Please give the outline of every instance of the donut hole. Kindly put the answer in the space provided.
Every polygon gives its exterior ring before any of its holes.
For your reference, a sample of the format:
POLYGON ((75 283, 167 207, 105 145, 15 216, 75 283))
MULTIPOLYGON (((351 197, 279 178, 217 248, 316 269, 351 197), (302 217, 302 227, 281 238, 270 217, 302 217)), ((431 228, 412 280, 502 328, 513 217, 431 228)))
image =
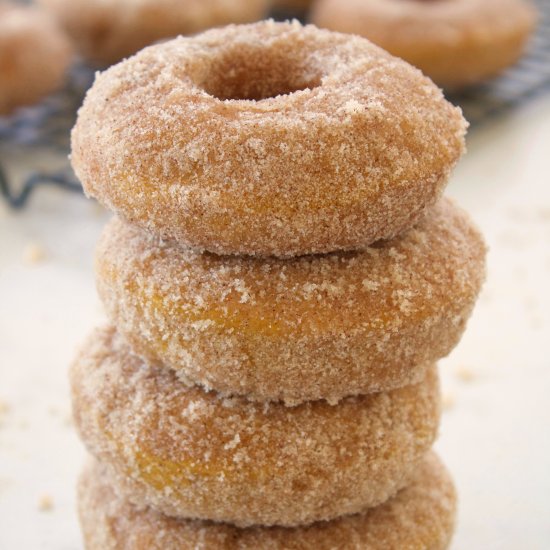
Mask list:
POLYGON ((307 60, 284 48, 244 48, 228 52, 211 64, 209 71, 199 86, 210 95, 221 100, 240 100, 259 101, 318 87, 321 83, 322 75, 312 67, 308 66, 307 60))

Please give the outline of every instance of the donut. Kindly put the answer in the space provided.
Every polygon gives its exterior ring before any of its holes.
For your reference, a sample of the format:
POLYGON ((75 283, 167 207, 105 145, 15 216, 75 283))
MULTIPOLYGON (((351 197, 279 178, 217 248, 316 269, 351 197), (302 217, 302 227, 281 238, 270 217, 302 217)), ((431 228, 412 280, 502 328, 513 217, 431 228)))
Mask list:
POLYGON ((284 260, 226 257, 198 253, 173 245, 115 217, 106 227, 96 252, 96 278, 98 291, 110 319, 135 351, 153 365, 172 367, 180 378, 227 395, 244 395, 253 400, 281 400, 290 405, 309 400, 325 399, 333 403, 346 396, 389 390, 421 380, 432 362, 449 353, 459 341, 484 279, 485 244, 466 214, 447 199, 440 201, 416 227, 400 237, 359 251, 284 260))
POLYGON ((361 38, 320 30, 312 26, 266 21, 251 25, 212 30, 192 39, 183 37, 149 48, 98 76, 82 107, 72 134, 72 164, 87 193, 131 222, 191 248, 225 255, 290 256, 365 248, 369 243, 394 236, 412 225, 439 198, 451 170, 463 151, 466 124, 459 110, 445 101, 440 90, 413 68, 361 38))
POLYGON ((278 10, 290 12, 302 12, 308 9, 312 2, 312 0, 273 0, 272 4, 273 8, 278 10))
POLYGON ((476 83, 497 74, 518 60, 533 29, 536 21, 536 12, 531 2, 526 0, 358 0, 316 0, 311 15, 311 20, 321 27, 364 36, 388 51, 416 66, 440 85, 449 89, 455 89, 476 83))
POLYGON ((36 8, 17 5, 2 1, 0 5, 0 116, 10 114, 18 107, 32 105, 48 94, 62 87, 71 58, 71 47, 64 33, 49 16, 36 8))
POLYGON ((150 367, 135 355, 113 328, 102 328, 91 336, 71 370, 71 381, 75 422, 87 449, 111 472, 120 493, 139 506, 149 506, 167 515, 227 522, 240 526, 261 525, 300 525, 354 513, 383 502, 406 484, 415 466, 430 448, 435 438, 439 420, 439 398, 437 372, 433 365, 422 382, 389 392, 345 399, 335 407, 322 400, 288 408, 282 403, 254 403, 242 398, 227 398, 181 383, 170 369, 150 367))
POLYGON ((143 0, 137 2, 132 0, 37 0, 54 14, 73 39, 84 58, 100 66, 111 65, 149 45, 162 39, 169 38, 182 34, 193 34, 212 27, 233 23, 243 23, 255 21, 264 17, 267 11, 268 0, 143 0))
POLYGON ((199 549, 218 550, 381 550, 418 549, 443 550, 448 549, 453 532, 456 503, 456 493, 450 476, 434 453, 429 453, 415 471, 409 485, 383 504, 364 513, 297 528, 255 528, 239 529, 230 525, 170 518, 149 509, 138 508, 116 494, 112 481, 105 469, 96 463, 89 464, 80 477, 78 488, 79 514, 87 550, 195 550, 199 549))

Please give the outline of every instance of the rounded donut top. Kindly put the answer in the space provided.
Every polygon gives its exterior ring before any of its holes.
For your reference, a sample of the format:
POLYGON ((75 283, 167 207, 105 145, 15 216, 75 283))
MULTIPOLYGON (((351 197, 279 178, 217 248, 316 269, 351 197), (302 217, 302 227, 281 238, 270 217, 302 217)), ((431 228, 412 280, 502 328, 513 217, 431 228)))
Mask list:
POLYGON ((466 124, 459 110, 445 101, 440 90, 415 69, 361 38, 320 30, 312 26, 266 21, 257 24, 212 30, 193 38, 179 38, 147 49, 98 76, 83 105, 72 135, 74 169, 88 193, 129 221, 196 249, 217 253, 284 257, 362 248, 379 239, 391 238, 412 225, 440 196, 453 166, 463 152, 466 124))

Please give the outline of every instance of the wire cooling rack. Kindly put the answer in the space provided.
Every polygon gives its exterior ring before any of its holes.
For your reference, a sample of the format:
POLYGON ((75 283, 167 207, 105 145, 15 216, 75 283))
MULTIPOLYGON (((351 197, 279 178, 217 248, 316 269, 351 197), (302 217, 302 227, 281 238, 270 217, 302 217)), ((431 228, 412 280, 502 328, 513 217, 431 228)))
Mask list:
POLYGON ((77 65, 72 68, 65 89, 59 93, 51 96, 37 106, 19 110, 11 117, 0 118, 0 193, 3 198, 12 208, 17 209, 24 207, 34 190, 43 186, 55 186, 71 191, 82 192, 81 187, 70 167, 67 156, 70 148, 70 131, 76 119, 76 112, 81 104, 87 89, 91 86, 94 74, 93 70, 83 65, 77 65), (39 167, 33 168, 33 158, 47 151, 51 152, 61 160, 61 167, 50 172, 39 167), (26 165, 22 173, 15 175, 10 160, 15 150, 20 163, 22 154, 26 165))
MULTIPOLYGON (((63 91, 46 99, 43 103, 34 107, 20 110, 12 117, 0 119, 0 195, 14 209, 24 208, 35 189, 45 186, 55 186, 72 191, 81 192, 81 187, 70 167, 67 159, 70 143, 70 132, 76 117, 76 112, 82 101, 86 91, 93 82, 94 72, 89 67, 79 64, 72 68, 67 86, 63 91), (62 159, 61 167, 52 171, 32 167, 35 154, 49 150, 62 159), (10 165, 10 150, 24 155, 26 167, 25 172, 15 174, 10 165)), ((550 0, 537 0, 540 18, 538 27, 522 60, 516 65, 497 78, 469 89, 461 94, 451 95, 448 99, 462 107, 466 118, 470 121, 472 128, 480 126, 493 117, 526 101, 534 95, 550 91, 550 0)), ((274 12, 273 18, 280 20, 296 17, 304 21, 304 14, 293 14, 274 12)))
POLYGON ((480 85, 475 86, 459 94, 450 95, 449 99, 454 103, 460 105, 466 118, 474 128, 486 122, 490 119, 528 100, 534 96, 541 93, 550 92, 550 0, 537 0, 537 4, 540 16, 535 34, 530 41, 526 54, 517 64, 509 69, 500 76, 480 85))

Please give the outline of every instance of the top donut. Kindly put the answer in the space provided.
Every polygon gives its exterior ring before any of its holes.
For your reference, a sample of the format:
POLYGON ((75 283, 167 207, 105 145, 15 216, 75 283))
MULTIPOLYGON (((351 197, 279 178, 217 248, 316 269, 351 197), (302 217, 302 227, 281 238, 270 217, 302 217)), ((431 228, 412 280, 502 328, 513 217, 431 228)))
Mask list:
POLYGON ((289 257, 298 255, 364 248, 376 240, 391 238, 413 225, 440 196, 451 171, 464 149, 464 137, 467 125, 459 110, 447 102, 438 88, 419 71, 361 38, 292 23, 265 22, 213 30, 192 38, 179 38, 147 49, 100 74, 85 100, 72 135, 72 163, 87 193, 129 221, 191 248, 221 254, 289 257))

